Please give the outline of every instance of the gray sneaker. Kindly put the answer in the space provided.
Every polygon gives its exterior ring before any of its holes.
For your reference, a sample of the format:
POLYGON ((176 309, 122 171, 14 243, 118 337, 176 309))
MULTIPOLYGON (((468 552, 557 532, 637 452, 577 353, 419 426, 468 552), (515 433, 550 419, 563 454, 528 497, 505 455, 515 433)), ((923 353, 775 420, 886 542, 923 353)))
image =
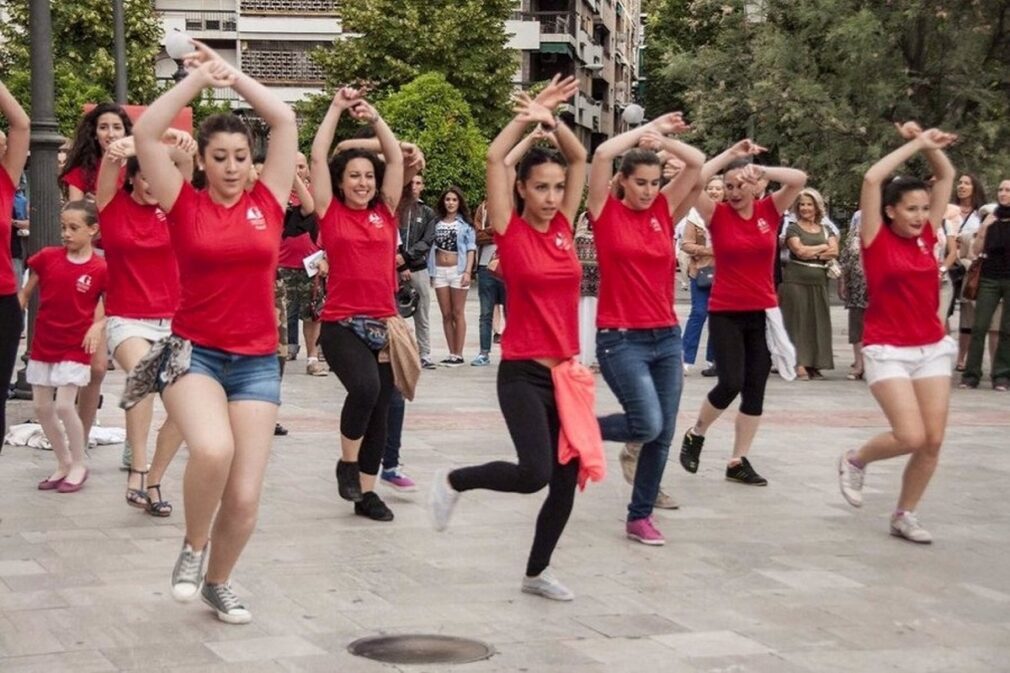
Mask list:
POLYGON ((661 488, 654 502, 654 507, 661 509, 665 509, 674 510, 679 509, 679 504, 673 497, 668 494, 661 488))
POLYGON ((203 602, 213 608, 216 612, 218 619, 229 624, 248 624, 251 620, 251 615, 232 590, 229 583, 219 584, 204 583, 201 593, 203 602))
POLYGON ((855 507, 861 507, 863 501, 862 492, 865 474, 865 468, 859 468, 852 464, 848 458, 848 451, 844 451, 838 459, 838 474, 840 490, 843 496, 848 503, 855 507))
POLYGON ((429 512, 432 524, 436 531, 444 531, 447 527, 453 510, 461 494, 451 487, 448 480, 449 470, 439 470, 434 477, 428 500, 429 512))
POLYGON ((574 593, 561 583, 554 575, 550 568, 547 568, 536 577, 523 577, 521 589, 524 593, 534 594, 548 599, 560 601, 570 601, 574 599, 574 593))
POLYGON ((182 602, 189 602, 197 597, 203 578, 203 568, 207 547, 197 552, 185 541, 172 573, 172 595, 175 600, 182 602))
POLYGON ((891 535, 903 538, 912 542, 923 544, 928 544, 932 543, 932 535, 920 525, 914 513, 912 512, 902 512, 899 514, 892 515, 890 526, 891 535))
POLYGON ((638 458, 642 445, 629 442, 622 449, 619 455, 619 461, 622 469, 622 473, 625 480, 629 485, 633 485, 636 471, 638 458))

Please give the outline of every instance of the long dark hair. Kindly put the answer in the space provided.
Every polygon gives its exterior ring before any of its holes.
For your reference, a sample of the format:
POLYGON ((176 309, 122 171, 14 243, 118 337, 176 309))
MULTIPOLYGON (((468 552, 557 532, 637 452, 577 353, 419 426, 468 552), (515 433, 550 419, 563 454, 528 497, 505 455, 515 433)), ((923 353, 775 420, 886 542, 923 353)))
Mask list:
POLYGON ((459 201, 458 214, 469 224, 473 227, 473 221, 464 196, 458 187, 454 186, 450 186, 443 192, 439 198, 436 209, 440 217, 444 219, 448 216, 448 212, 445 206, 445 198, 448 194, 452 193, 456 195, 459 201))
POLYGON ((109 113, 116 114, 121 120, 124 126, 126 136, 132 135, 132 122, 122 107, 114 103, 107 102, 98 104, 89 112, 82 117, 77 126, 71 146, 67 153, 67 159, 63 169, 59 176, 60 180, 75 168, 81 168, 88 183, 93 183, 97 173, 98 165, 103 153, 97 135, 98 119, 103 115, 109 113))
MULTIPOLYGON (((987 201, 985 187, 977 176, 972 173, 962 173, 958 178, 958 182, 961 177, 968 177, 972 184, 972 209, 977 212, 987 201)), ((960 206, 956 191, 956 181, 955 184, 955 189, 950 202, 960 206)))
POLYGON ((525 205, 516 185, 520 182, 524 182, 528 179, 533 168, 542 164, 553 163, 558 165, 567 170, 568 164, 564 157, 554 148, 534 147, 524 155, 517 166, 516 183, 513 187, 513 200, 516 212, 522 217, 525 205))
POLYGON ((376 190, 375 194, 366 207, 370 209, 375 208, 382 198, 381 192, 386 164, 373 152, 358 148, 353 148, 338 153, 331 158, 329 166, 332 194, 343 203, 347 203, 341 187, 342 180, 348 164, 353 159, 362 158, 371 162, 375 178, 376 190))

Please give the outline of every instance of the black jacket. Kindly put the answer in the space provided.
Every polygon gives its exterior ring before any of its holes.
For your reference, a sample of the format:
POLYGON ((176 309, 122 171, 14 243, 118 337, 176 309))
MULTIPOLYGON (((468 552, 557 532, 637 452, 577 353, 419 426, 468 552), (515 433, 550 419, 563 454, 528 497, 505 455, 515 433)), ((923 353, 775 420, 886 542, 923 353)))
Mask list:
POLYGON ((401 209, 399 217, 399 229, 402 242, 400 253, 405 261, 405 265, 400 267, 399 271, 405 270, 416 271, 427 269, 427 258, 435 237, 435 230, 437 219, 433 210, 422 202, 418 201, 401 209))

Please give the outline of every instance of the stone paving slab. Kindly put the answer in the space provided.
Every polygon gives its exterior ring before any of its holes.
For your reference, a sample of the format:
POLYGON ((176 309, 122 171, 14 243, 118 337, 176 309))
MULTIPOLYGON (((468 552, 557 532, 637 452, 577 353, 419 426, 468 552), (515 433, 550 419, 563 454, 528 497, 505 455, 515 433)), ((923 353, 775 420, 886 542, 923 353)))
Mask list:
MULTIPOLYGON (((257 531, 235 571, 234 584, 255 614, 252 625, 223 625, 201 604, 174 604, 167 583, 183 533, 181 490, 184 451, 164 479, 164 494, 177 506, 172 518, 157 520, 124 505, 118 445, 91 451, 92 477, 79 494, 39 493, 34 485, 53 465, 49 452, 6 447, 0 462, 0 672, 93 673, 140 671, 232 673, 405 672, 666 673, 1010 672, 1010 510, 1004 493, 1010 470, 1010 397, 985 390, 955 391, 940 468, 921 508, 921 518, 937 538, 930 548, 894 540, 886 530, 904 464, 895 461, 870 468, 862 510, 848 508, 836 490, 834 457, 887 426, 864 383, 843 380, 851 356, 843 332, 845 313, 834 309, 836 368, 824 382, 769 381, 765 420, 751 456, 771 486, 757 490, 724 481, 722 471, 732 440, 732 416, 712 428, 698 475, 687 475, 672 458, 665 482, 683 509, 656 513, 669 544, 652 549, 624 539, 623 520, 630 489, 620 479, 616 445, 609 445, 609 477, 581 493, 552 565, 578 595, 572 604, 555 604, 517 591, 542 494, 529 496, 476 492, 464 495, 448 532, 437 535, 429 527, 423 499, 432 474, 438 468, 515 457, 495 397, 495 367, 443 369, 423 374, 417 401, 408 405, 402 458, 423 489, 411 495, 381 491, 397 518, 391 525, 362 520, 337 496, 333 475, 342 389, 335 377, 308 377, 301 360, 288 367, 280 419, 292 432, 274 443, 257 531), (353 657, 345 649, 356 637, 417 632, 465 636, 490 642, 497 652, 487 660, 463 666, 392 666, 353 657)), ((689 424, 713 381, 693 374, 686 379, 678 428, 689 424)), ((123 425, 116 403, 123 373, 113 371, 107 379, 103 424, 123 425)), ((476 301, 469 302, 470 353, 476 353, 476 301)), ((617 410, 616 401, 600 380, 599 409, 617 410)), ((27 403, 11 403, 9 415, 15 422, 32 414, 27 403)))

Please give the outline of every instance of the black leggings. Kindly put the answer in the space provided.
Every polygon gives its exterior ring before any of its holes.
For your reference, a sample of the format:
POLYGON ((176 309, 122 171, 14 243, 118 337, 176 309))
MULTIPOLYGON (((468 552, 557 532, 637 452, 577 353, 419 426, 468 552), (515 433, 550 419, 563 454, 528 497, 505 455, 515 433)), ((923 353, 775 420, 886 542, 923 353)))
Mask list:
POLYGON ((497 385, 499 403, 518 456, 518 464, 500 461, 454 470, 449 474, 449 483, 458 491, 480 489, 531 494, 549 485, 549 493, 538 515, 534 539, 528 560, 526 574, 531 577, 539 575, 550 563, 551 556, 570 516, 574 501, 579 465, 576 459, 563 466, 558 463, 559 420, 550 370, 542 365, 530 360, 503 360, 499 366, 497 385))
POLYGON ((6 406, 8 390, 11 380, 16 360, 19 341, 23 326, 23 314, 16 294, 0 296, 0 382, 2 386, 0 393, 2 397, 0 408, 0 444, 2 444, 2 438, 6 432, 6 406))
POLYGON ((358 461, 361 474, 377 475, 386 441, 388 408, 394 384, 392 371, 390 363, 379 363, 377 356, 352 330, 335 322, 323 322, 319 341, 328 365, 348 391, 341 414, 340 429, 341 435, 353 440, 363 438, 358 461))
POLYGON ((717 385, 708 393, 708 400, 716 409, 725 410, 737 396, 741 395, 740 413, 759 417, 762 413, 766 384, 771 368, 771 359, 766 336, 766 317, 764 311, 743 311, 739 312, 709 312, 710 336, 715 358, 718 380, 717 385))

